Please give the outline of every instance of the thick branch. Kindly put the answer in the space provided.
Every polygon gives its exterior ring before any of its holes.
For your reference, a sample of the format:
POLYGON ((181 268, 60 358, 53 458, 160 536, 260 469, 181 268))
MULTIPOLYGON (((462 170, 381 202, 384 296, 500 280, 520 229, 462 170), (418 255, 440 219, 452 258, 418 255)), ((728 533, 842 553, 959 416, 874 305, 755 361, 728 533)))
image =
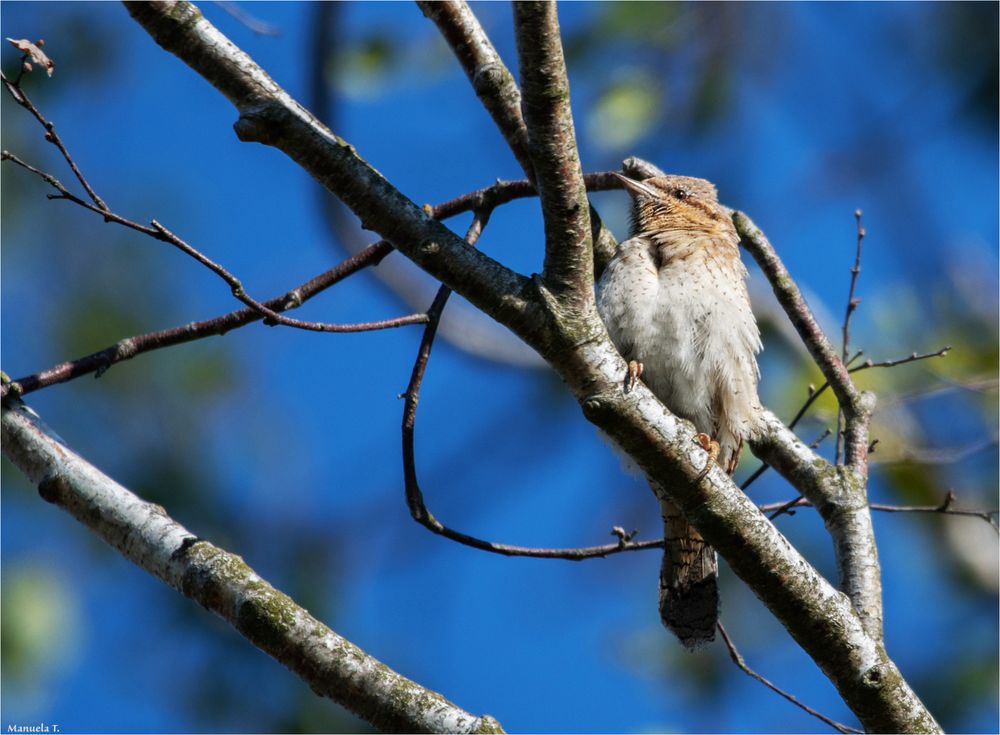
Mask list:
POLYGON ((493 119, 525 174, 531 180, 534 175, 533 163, 528 148, 528 133, 521 111, 521 95, 514 78, 500 58, 484 30, 464 0, 418 0, 417 4, 426 17, 433 21, 456 56, 484 107, 493 119))
MULTIPOLYGON (((338 128, 340 97, 329 80, 329 64, 323 61, 339 57, 347 30, 343 18, 351 12, 350 3, 318 2, 311 4, 308 22, 311 27, 309 42, 302 55, 303 72, 308 80, 308 91, 304 102, 328 127, 338 128)), ((472 305, 463 301, 453 305, 448 318, 441 326, 441 336, 460 350, 491 362, 535 369, 545 368, 545 363, 534 350, 472 305)), ((414 269, 405 259, 393 259, 372 274, 393 295, 413 310, 423 311, 439 285, 414 269)), ((338 247, 350 253, 357 253, 367 246, 371 239, 350 210, 324 187, 316 186, 314 190, 316 203, 331 236, 338 247)))
POLYGON ((529 147, 545 225, 545 260, 543 277, 549 289, 574 312, 586 313, 594 310, 594 279, 593 254, 588 203, 576 143, 569 94, 569 86, 562 49, 555 3, 551 0, 540 2, 514 2, 514 20, 523 93, 523 113, 528 132, 529 147))
POLYGON ((327 627, 288 597, 263 580, 239 557, 198 538, 168 516, 163 508, 142 500, 73 453, 29 408, 19 401, 2 409, 3 454, 32 481, 44 499, 61 507, 131 561, 233 625, 250 642, 297 674, 317 693, 339 703, 384 731, 421 732, 502 732, 499 723, 489 716, 478 717, 464 711, 437 693, 403 677, 327 627))
MULTIPOLYGON (((501 59, 465 0, 418 0, 417 4, 428 18, 435 23, 456 56, 479 98, 504 137, 525 174, 530 180, 534 181, 534 169, 528 146, 528 132, 521 111, 521 95, 513 76, 501 59)), ((595 274, 599 276, 615 253, 617 242, 614 236, 604 225, 597 211, 591 205, 590 212, 595 274)))
POLYGON ((858 485, 858 477, 847 467, 833 465, 817 455, 774 415, 768 411, 764 415, 764 431, 750 443, 754 453, 774 468, 815 505, 833 539, 841 587, 851 600, 872 636, 880 640, 882 629, 882 613, 880 567, 865 487, 858 485))

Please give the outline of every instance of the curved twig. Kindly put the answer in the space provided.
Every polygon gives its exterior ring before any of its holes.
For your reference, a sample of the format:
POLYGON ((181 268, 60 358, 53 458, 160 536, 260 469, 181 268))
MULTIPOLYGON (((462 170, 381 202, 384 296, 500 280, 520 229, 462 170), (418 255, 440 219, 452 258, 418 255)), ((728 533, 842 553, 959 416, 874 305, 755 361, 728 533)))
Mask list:
MULTIPOLYGON (((437 534, 467 546, 506 556, 559 559, 578 561, 590 558, 605 557, 616 553, 663 547, 663 539, 635 543, 628 534, 620 534, 618 543, 578 548, 535 548, 496 543, 477 538, 445 526, 426 507, 417 477, 414 444, 416 414, 421 387, 442 313, 451 294, 451 289, 442 285, 427 314, 429 318, 418 350, 405 396, 402 425, 402 450, 406 501, 412 517, 422 525, 437 534)), ((488 220, 491 209, 477 210, 465 240, 474 246, 488 220)))

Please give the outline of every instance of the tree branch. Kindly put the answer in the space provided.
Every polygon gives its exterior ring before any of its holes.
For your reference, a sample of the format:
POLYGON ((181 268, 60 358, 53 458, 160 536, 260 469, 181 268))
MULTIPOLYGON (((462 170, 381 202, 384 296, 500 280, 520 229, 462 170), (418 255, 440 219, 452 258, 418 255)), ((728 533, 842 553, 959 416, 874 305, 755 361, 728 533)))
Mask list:
MULTIPOLYGON (((995 517, 1000 513, 1000 509, 986 510, 954 508, 954 504, 957 498, 953 490, 948 492, 942 503, 938 505, 918 506, 906 506, 877 503, 871 503, 869 507, 873 511, 893 513, 916 513, 950 515, 970 517, 975 517, 984 520, 1000 534, 1000 525, 995 517)), ((800 507, 808 507, 812 504, 805 499, 800 497, 784 503, 772 503, 759 506, 762 512, 782 511, 787 513, 791 508, 800 507)))
MULTIPOLYGON (((882 599, 879 561, 867 496, 869 429, 875 398, 871 392, 859 392, 851 379, 848 369, 816 321, 797 286, 766 237, 744 213, 734 211, 733 220, 745 248, 751 253, 771 285, 775 295, 835 394, 846 419, 845 440, 846 466, 831 466, 823 460, 814 471, 824 475, 824 480, 799 488, 816 506, 833 538, 841 587, 857 609, 869 634, 879 641, 882 636, 882 599)), ((769 431, 787 431, 776 418, 768 416, 769 431)))
POLYGON ((148 227, 117 214, 106 207, 100 208, 74 195, 55 177, 28 164, 6 150, 0 153, 0 161, 10 161, 38 176, 60 193, 56 195, 50 195, 49 199, 64 199, 103 216, 106 222, 114 223, 141 233, 161 242, 166 242, 195 260, 220 277, 229 286, 234 297, 256 312, 270 324, 276 324, 309 331, 341 333, 376 330, 426 322, 426 314, 415 314, 384 320, 354 324, 339 324, 300 320, 283 316, 247 294, 240 280, 223 266, 212 260, 154 219, 148 227))
POLYGON ((223 618, 251 643, 294 672, 317 693, 339 703, 384 731, 423 732, 503 732, 498 722, 491 717, 470 715, 440 695, 398 674, 326 626, 261 578, 239 557, 198 538, 167 515, 164 508, 145 502, 86 462, 49 429, 30 408, 18 401, 2 408, 3 454, 37 486, 43 499, 60 506, 124 556, 187 597, 223 618))
POLYGON ((20 77, 15 81, 11 81, 0 71, 0 80, 16 103, 31 113, 45 130, 45 139, 56 146, 92 202, 100 210, 108 210, 107 206, 91 186, 80 170, 55 130, 54 124, 45 118, 29 99, 19 83, 20 77))
POLYGON ((889 659, 880 640, 869 635, 849 602, 817 573, 717 466, 699 481, 708 454, 692 441, 695 432, 689 423, 678 420, 641 384, 624 396, 621 386, 626 367, 596 315, 566 319, 542 284, 526 280, 475 250, 431 219, 360 159, 349 144, 330 133, 283 91, 265 73, 186 3, 133 4, 128 9, 162 46, 179 56, 232 100, 242 115, 235 128, 240 137, 277 146, 345 201, 367 223, 428 272, 520 335, 554 366, 580 400, 586 418, 616 439, 643 470, 670 490, 670 497, 711 545, 719 551, 826 673, 867 729, 882 731, 939 731, 937 724, 889 659), (583 317, 585 335, 576 328, 583 317))
MULTIPOLYGON (((870 358, 860 365, 851 367, 852 363, 864 353, 858 351, 846 364, 851 374, 872 368, 888 368, 934 357, 945 356, 953 347, 947 346, 934 352, 920 354, 915 352, 904 358, 874 362, 870 358)), ((829 387, 829 383, 825 382, 818 388, 810 385, 807 399, 786 426, 793 430, 812 405, 829 387)), ((769 467, 765 462, 741 485, 741 489, 745 490, 765 472, 769 467)))
MULTIPOLYGON (((125 338, 104 349, 78 359, 61 363, 45 370, 5 383, 0 391, 0 396, 5 398, 8 394, 23 395, 91 373, 99 377, 114 364, 131 359, 143 353, 216 335, 223 335, 230 331, 264 319, 259 311, 248 307, 209 319, 171 328, 125 338)), ((391 245, 383 240, 373 244, 360 253, 282 295, 264 302, 268 308, 279 312, 296 308, 314 296, 363 268, 376 265, 392 251, 391 245)), ((355 326, 361 329, 367 325, 341 325, 345 327, 355 326)))
POLYGON ((845 734, 861 732, 827 717, 816 710, 804 704, 793 695, 783 690, 755 671, 748 666, 720 621, 717 627, 726 646, 732 661, 737 667, 752 678, 761 683, 810 715, 817 718, 837 731, 845 734))
MULTIPOLYGON (((470 81, 477 95, 501 132, 528 179, 534 182, 534 167, 529 153, 528 132, 521 111, 521 95, 513 76, 501 59, 465 0, 416 0, 422 12, 435 23, 451 48, 470 81)), ((590 205, 591 232, 593 242, 595 275, 599 276, 616 251, 617 241, 614 236, 604 225, 596 209, 590 205)))
POLYGON ((541 2, 517 2, 513 4, 515 29, 523 94, 523 114, 528 133, 528 146, 533 165, 545 226, 545 260, 543 278, 548 288, 574 313, 585 314, 595 311, 593 251, 588 203, 576 144, 569 91, 555 2, 545 0, 541 2))
MULTIPOLYGON (((338 125, 339 97, 329 79, 330 63, 344 55, 340 53, 346 24, 341 20, 354 6, 349 3, 316 2, 311 5, 308 22, 310 30, 303 71, 308 80, 307 106, 329 127, 336 129, 338 125)), ((448 318, 440 327, 440 335, 463 352, 496 363, 534 369, 545 368, 545 363, 534 350, 471 304, 460 302, 453 305, 448 318)), ((374 273, 375 278, 395 297, 413 310, 423 311, 431 300, 439 285, 418 271, 406 259, 390 260, 374 273)), ((316 206, 336 246, 350 253, 357 253, 367 246, 371 239, 352 212, 323 186, 314 187, 316 206)))
POLYGON ((496 124, 528 180, 534 179, 534 169, 528 143, 528 131, 521 113, 521 95, 513 76, 501 59, 467 3, 462 0, 418 0, 417 4, 425 16, 435 23, 465 72, 476 94, 496 124))
MULTIPOLYGON (((888 368, 934 357, 945 356, 953 347, 946 346, 934 352, 919 354, 915 352, 904 358, 874 362, 870 359, 855 367, 849 367, 854 358, 847 363, 849 374, 873 368, 888 368)), ((812 405, 830 386, 828 380, 818 388, 811 390, 807 399, 788 425, 790 429, 794 428, 812 405)), ((854 356, 861 356, 861 351, 854 356)))
POLYGON ((527 321, 537 326, 542 317, 530 281, 471 247, 406 197, 357 154, 353 146, 331 132, 281 88, 255 62, 206 20, 195 6, 187 2, 125 2, 128 12, 164 49, 178 56, 234 103, 240 115, 234 127, 240 140, 272 145, 282 150, 337 196, 360 217, 365 227, 376 231, 419 266, 515 331, 527 321))
MULTIPOLYGON (((855 296, 856 285, 861 269, 862 245, 866 230, 862 226, 862 211, 858 208, 855 213, 857 235, 856 244, 856 254, 854 264, 850 271, 851 275, 849 291, 842 328, 842 351, 841 358, 846 367, 848 358, 850 339, 850 326, 851 318, 860 303, 861 299, 855 296)), ((842 425, 843 411, 838 409, 837 422, 835 457, 835 464, 840 464, 841 460, 842 440, 842 425)))
POLYGON ((757 456, 774 468, 815 505, 833 539, 841 588, 848 595, 865 622, 866 629, 875 639, 881 640, 881 586, 878 557, 864 485, 858 486, 856 477, 848 467, 832 465, 810 449, 770 411, 764 411, 762 433, 751 441, 751 447, 757 456))
MULTIPOLYGON (((406 502, 413 519, 434 533, 461 544, 500 555, 580 561, 591 558, 603 557, 622 552, 664 547, 662 539, 650 541, 634 542, 629 534, 620 534, 618 543, 590 547, 557 549, 526 547, 501 544, 480 539, 450 528, 441 523, 426 506, 417 476, 414 444, 416 415, 422 383, 427 367, 440 319, 452 291, 446 286, 442 286, 427 313, 429 318, 417 354, 405 396, 402 426, 402 451, 406 502)), ((474 247, 489 218, 490 209, 477 213, 466 235, 466 241, 474 247)))
POLYGON ((853 383, 846 367, 830 341, 819 326, 796 284, 768 240, 756 225, 744 213, 736 211, 733 215, 733 221, 741 238, 741 243, 754 258, 770 283, 778 301, 784 310, 843 407, 847 419, 846 436, 846 455, 848 463, 860 474, 865 475, 868 443, 867 430, 871 412, 874 407, 874 396, 859 391, 853 383))
MULTIPOLYGON (((818 574, 732 482, 722 469, 715 466, 700 483, 695 480, 706 459, 693 440, 691 425, 674 418, 640 382, 621 402, 621 368, 613 348, 602 343, 593 345, 590 363, 603 373, 603 380, 593 373, 584 377, 592 387, 591 397, 583 401, 584 412, 591 421, 611 435, 645 472, 670 489, 670 498, 711 545, 717 549, 737 575, 744 580, 830 678, 853 711, 870 731, 938 731, 938 725, 906 684, 889 659, 880 640, 870 635, 853 606, 818 574)), ((794 451, 798 456, 796 485, 828 486, 840 479, 772 415, 768 415, 786 435, 775 430, 768 435, 775 446, 786 443, 768 459, 780 472, 783 458, 794 451)))
MULTIPOLYGON (((147 352, 212 336, 218 336, 263 319, 266 324, 274 324, 257 310, 247 308, 209 319, 125 338, 108 347, 75 360, 67 361, 38 372, 4 383, 0 391, 0 398, 6 398, 7 394, 23 395, 91 373, 99 377, 113 365, 147 352)), ((394 249, 387 241, 381 240, 344 260, 338 265, 278 297, 262 302, 266 308, 279 312, 296 308, 309 299, 363 268, 378 265, 394 249)), ((425 210, 436 219, 445 219, 479 208, 492 209, 514 200, 537 195, 528 180, 497 181, 489 187, 469 192, 435 206, 426 206, 425 210)), ((585 174, 588 191, 620 188, 620 183, 610 171, 585 174)), ((337 325, 340 332, 365 331, 381 326, 384 322, 362 323, 337 325)), ((593 556, 602 556, 609 546, 587 547, 593 556)), ((46 180, 51 176, 18 161, 46 180)), ((5 154, 13 161, 16 157, 5 154)))

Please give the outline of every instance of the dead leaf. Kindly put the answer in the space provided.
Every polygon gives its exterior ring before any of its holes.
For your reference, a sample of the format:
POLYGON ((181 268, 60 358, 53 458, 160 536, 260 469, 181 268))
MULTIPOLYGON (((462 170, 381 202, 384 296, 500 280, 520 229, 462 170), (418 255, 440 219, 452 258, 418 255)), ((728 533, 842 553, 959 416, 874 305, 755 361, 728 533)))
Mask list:
POLYGON ((37 43, 33 43, 25 39, 15 39, 7 38, 6 40, 37 64, 46 69, 47 75, 51 77, 54 70, 54 62, 41 50, 40 46, 44 45, 44 41, 40 39, 37 43))

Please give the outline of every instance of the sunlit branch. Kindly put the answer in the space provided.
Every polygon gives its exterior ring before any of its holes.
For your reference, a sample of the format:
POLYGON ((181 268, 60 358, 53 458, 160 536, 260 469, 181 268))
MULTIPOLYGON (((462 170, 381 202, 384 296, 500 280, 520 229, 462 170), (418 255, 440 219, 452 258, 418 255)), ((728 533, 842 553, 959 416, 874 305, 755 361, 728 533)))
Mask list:
MULTIPOLYGON (((521 94, 516 82, 490 41, 467 3, 462 0, 416 0, 422 12, 435 23, 458 60, 478 97, 500 131, 528 179, 534 180, 534 167, 528 149, 528 133, 522 113, 521 94)), ((618 243, 613 235, 604 225, 596 209, 591 205, 590 214, 594 253, 594 271, 598 277, 615 252, 618 243)))
POLYGON ((586 315, 594 310, 594 287, 593 240, 590 227, 589 209, 576 140, 570 98, 570 94, 555 2, 546 0, 542 2, 514 2, 513 10, 522 92, 522 109, 528 136, 528 150, 532 163, 544 221, 545 251, 543 278, 549 288, 566 309, 586 315))
MULTIPOLYGON (((842 328, 842 360, 847 364, 850 339, 850 326, 851 318, 860 303, 861 299, 855 296, 856 285, 861 269, 862 245, 865 234, 865 230, 862 225, 862 211, 858 208, 855 212, 857 238, 856 243, 856 254, 854 263, 850 271, 851 275, 849 291, 842 328)), ((841 458, 843 436, 842 432, 843 412, 842 408, 838 407, 837 420, 835 454, 835 464, 840 464, 841 458)))
MULTIPOLYGON (((99 376, 113 365, 147 352, 222 334, 258 321, 272 322, 257 310, 246 308, 208 319, 124 338, 110 346, 78 359, 64 362, 41 371, 6 382, 0 390, 0 398, 9 394, 23 395, 91 373, 99 376)), ((377 265, 394 249, 387 241, 383 240, 373 244, 334 267, 282 295, 262 303, 267 308, 277 312, 286 311, 299 306, 344 278, 366 267, 377 265)), ((493 185, 458 196, 435 206, 426 205, 425 210, 435 219, 447 219, 475 209, 492 209, 520 198, 535 196, 534 187, 526 180, 497 181, 493 185)), ((620 188, 620 183, 611 172, 598 172, 584 175, 588 190, 597 191, 620 188)), ((338 325, 342 332, 367 331, 378 327, 379 321, 338 325)), ((54 186, 49 180, 51 176, 10 155, 4 156, 34 173, 58 189, 63 186, 57 180, 54 186)), ((603 555, 605 546, 590 548, 591 555, 603 555)), ((426 323, 426 317, 419 322, 426 323)))
POLYGON ((488 715, 476 716, 456 706, 440 694, 407 679, 329 628, 297 603, 263 579, 241 558, 198 537, 170 517, 164 508, 145 501, 105 475, 72 450, 21 401, 2 407, 2 454, 26 475, 44 500, 59 506, 127 559, 222 619, 252 644, 288 668, 319 695, 334 700, 385 732, 503 732, 498 722, 488 715))
POLYGON ((263 36, 274 37, 278 36, 282 33, 278 27, 263 21, 252 15, 239 5, 239 3, 232 0, 215 0, 215 4, 256 35, 263 36))

